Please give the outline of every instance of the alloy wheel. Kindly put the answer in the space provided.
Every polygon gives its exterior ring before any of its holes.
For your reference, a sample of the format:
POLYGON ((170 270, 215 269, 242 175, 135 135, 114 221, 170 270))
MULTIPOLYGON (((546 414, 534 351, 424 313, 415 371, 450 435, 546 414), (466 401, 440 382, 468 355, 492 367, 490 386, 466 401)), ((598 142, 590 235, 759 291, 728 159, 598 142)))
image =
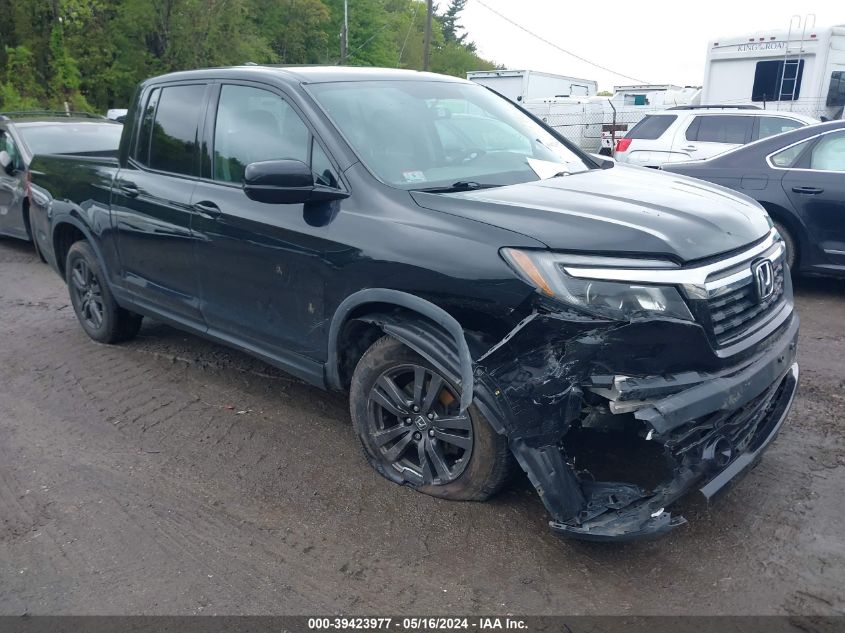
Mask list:
POLYGON ((470 458, 474 441, 472 422, 468 412, 460 413, 460 396, 452 386, 434 370, 414 363, 390 368, 381 374, 370 391, 368 406, 368 429, 373 442, 387 466, 396 470, 407 480, 418 485, 443 485, 453 481, 464 471, 470 458))
POLYGON ((87 326, 96 330, 103 325, 104 304, 101 285, 97 276, 84 259, 78 259, 73 263, 71 278, 73 291, 75 295, 80 316, 87 326))

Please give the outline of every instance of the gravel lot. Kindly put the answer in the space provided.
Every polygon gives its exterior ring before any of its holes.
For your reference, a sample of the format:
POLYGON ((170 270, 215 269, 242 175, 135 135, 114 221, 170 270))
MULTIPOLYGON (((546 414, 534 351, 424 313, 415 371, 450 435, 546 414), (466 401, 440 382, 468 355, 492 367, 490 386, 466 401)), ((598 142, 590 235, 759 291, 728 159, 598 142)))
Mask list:
POLYGON ((544 509, 524 476, 518 478, 491 503, 475 504, 439 501, 389 483, 369 470, 351 428, 345 398, 311 388, 254 359, 149 321, 136 341, 115 348, 92 343, 78 326, 61 280, 35 257, 28 245, 0 238, 0 614, 235 614, 374 613, 662 614, 845 614, 845 394, 845 283, 834 280, 800 280, 796 292, 801 319, 801 387, 789 421, 764 461, 710 511, 693 508, 685 513, 691 524, 660 540, 619 546, 563 541, 548 531, 544 509))

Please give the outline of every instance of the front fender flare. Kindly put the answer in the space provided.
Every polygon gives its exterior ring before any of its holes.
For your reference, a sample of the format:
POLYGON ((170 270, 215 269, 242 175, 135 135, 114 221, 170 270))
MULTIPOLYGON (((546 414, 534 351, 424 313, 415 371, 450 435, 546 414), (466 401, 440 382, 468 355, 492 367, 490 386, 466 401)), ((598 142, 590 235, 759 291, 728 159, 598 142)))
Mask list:
POLYGON ((106 282, 111 286, 107 267, 99 245, 86 225, 74 215, 69 213, 64 213, 53 220, 51 228, 51 242, 53 246, 54 256, 57 272, 64 267, 64 262, 59 262, 56 247, 56 234, 58 229, 64 224, 71 225, 80 231, 90 245, 96 256, 102 269, 105 273, 106 282))
POLYGON ((369 314, 365 319, 380 326, 387 333, 402 341, 443 371, 453 375, 456 371, 461 390, 461 411, 466 410, 472 404, 474 383, 472 360, 462 326, 459 322, 446 311, 432 303, 415 295, 392 289, 372 288, 355 292, 342 302, 333 316, 329 332, 327 364, 327 382, 332 388, 341 389, 337 343, 342 326, 346 323, 352 311, 367 304, 388 304, 414 312, 425 318, 406 323, 389 315, 379 318, 369 314), (435 324, 449 335, 454 345, 450 359, 449 350, 435 348, 436 332, 428 323, 435 324))

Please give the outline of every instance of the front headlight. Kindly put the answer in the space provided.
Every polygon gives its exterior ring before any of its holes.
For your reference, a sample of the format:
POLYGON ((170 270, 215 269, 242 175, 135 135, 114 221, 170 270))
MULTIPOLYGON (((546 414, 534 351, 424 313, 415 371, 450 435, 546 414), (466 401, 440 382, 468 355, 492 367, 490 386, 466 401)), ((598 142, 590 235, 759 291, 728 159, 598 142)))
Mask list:
POLYGON ((694 321, 689 309, 676 287, 592 279, 582 279, 566 274, 564 265, 581 265, 588 264, 593 267, 606 268, 610 271, 615 267, 622 268, 664 269, 677 267, 672 263, 667 261, 626 258, 607 258, 564 255, 546 251, 536 251, 505 248, 500 251, 504 259, 521 278, 536 288, 541 294, 554 298, 595 315, 616 320, 628 320, 634 317, 648 315, 694 321))

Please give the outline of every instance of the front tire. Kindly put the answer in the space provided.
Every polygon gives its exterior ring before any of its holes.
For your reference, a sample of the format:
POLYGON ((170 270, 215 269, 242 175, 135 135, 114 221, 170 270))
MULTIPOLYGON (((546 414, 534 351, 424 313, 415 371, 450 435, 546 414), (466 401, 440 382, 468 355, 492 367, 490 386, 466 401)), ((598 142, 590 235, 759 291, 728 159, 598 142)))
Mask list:
POLYGON ((66 261, 66 280, 72 304, 77 317, 84 331, 95 341, 103 343, 115 343, 131 339, 138 333, 142 320, 141 316, 130 312, 118 306, 105 280, 105 276, 97 258, 89 244, 83 240, 73 244, 69 250, 66 261))
POLYGON ((351 416, 366 457, 375 470, 391 481, 407 485, 427 495, 454 500, 481 501, 488 499, 501 488, 510 473, 513 461, 506 438, 496 433, 475 405, 463 413, 459 411, 460 390, 421 356, 392 337, 386 336, 375 342, 360 360, 353 374, 350 396, 351 416))

